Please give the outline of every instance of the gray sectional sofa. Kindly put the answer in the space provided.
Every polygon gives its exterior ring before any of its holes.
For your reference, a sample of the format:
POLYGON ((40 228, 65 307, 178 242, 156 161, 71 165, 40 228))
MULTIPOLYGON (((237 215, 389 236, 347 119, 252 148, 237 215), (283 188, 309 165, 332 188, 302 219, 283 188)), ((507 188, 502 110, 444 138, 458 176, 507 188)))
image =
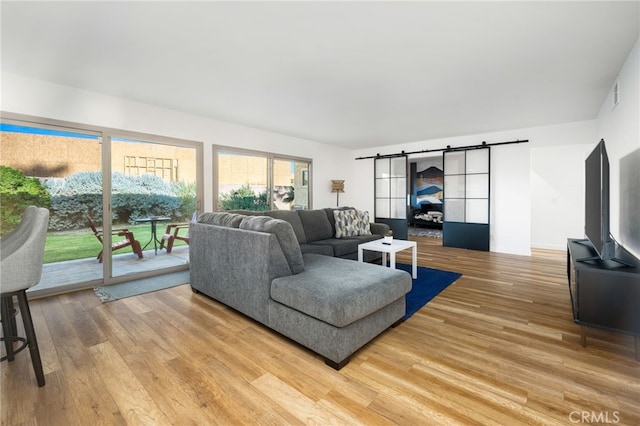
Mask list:
POLYGON ((190 228, 190 271, 192 288, 229 306, 321 355, 327 364, 338 370, 345 365, 353 353, 391 326, 400 321, 405 313, 405 295, 411 288, 411 276, 406 272, 387 268, 382 266, 313 253, 303 253, 294 229, 288 221, 265 216, 252 216, 222 213, 204 213, 190 228))
MULTIPOLYGON (((330 208, 311 210, 276 210, 259 212, 243 210, 230 211, 233 213, 247 215, 260 215, 284 220, 291 224, 303 254, 312 253, 355 260, 357 259, 357 248, 360 243, 381 239, 389 230, 389 225, 381 223, 369 223, 371 235, 361 235, 342 238, 335 238, 336 232, 334 211, 338 210, 355 209, 350 207, 341 208, 330 208)), ((381 258, 381 254, 373 251, 364 251, 364 261, 370 262, 381 258)))

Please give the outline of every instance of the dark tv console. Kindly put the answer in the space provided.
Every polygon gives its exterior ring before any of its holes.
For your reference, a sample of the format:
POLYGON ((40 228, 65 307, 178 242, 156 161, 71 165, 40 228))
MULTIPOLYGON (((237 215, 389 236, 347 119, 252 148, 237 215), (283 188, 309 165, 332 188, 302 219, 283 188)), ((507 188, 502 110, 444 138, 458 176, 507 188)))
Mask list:
POLYGON ((593 258, 596 254, 593 246, 581 239, 569 239, 567 245, 567 273, 573 313, 574 322, 581 326, 581 345, 586 347, 586 327, 594 327, 626 334, 634 337, 635 359, 640 362, 640 261, 621 247, 616 248, 616 257, 623 260, 631 266, 624 265, 612 260, 603 261, 597 260, 579 261, 580 259, 593 258))

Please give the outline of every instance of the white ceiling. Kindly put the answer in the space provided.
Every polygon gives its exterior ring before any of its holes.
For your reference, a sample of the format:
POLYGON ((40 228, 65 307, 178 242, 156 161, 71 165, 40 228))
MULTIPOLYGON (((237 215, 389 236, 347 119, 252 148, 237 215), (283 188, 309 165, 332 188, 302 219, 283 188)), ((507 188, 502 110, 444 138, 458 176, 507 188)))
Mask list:
POLYGON ((594 119, 639 34, 640 2, 191 2, 2 2, 2 67, 3 71, 209 117, 350 148, 361 148, 565 122, 594 119))

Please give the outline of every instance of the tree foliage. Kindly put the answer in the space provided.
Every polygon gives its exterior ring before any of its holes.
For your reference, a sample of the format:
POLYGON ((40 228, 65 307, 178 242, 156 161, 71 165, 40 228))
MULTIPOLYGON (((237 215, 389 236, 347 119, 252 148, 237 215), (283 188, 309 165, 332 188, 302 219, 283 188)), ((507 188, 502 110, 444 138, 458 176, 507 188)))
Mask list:
POLYGON ((22 171, 6 166, 0 166, 0 235, 4 235, 16 227, 20 220, 25 209, 30 205, 34 205, 40 207, 49 208, 50 204, 50 197, 46 189, 37 178, 27 177, 22 171))

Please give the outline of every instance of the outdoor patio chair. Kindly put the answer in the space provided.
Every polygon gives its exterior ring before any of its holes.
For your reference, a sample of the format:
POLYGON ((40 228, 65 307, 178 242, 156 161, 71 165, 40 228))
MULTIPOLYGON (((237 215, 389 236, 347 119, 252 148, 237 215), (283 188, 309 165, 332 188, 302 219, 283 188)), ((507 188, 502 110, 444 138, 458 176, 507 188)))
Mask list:
POLYGON ((162 249, 164 248, 166 240, 166 249, 167 253, 171 253, 175 240, 179 240, 184 241, 189 245, 189 237, 188 235, 189 223, 182 223, 180 224, 171 224, 167 225, 165 232, 162 237, 160 247, 158 248, 162 249), (181 230, 183 230, 186 229, 187 233, 183 235, 180 235, 181 230))
POLYGON ((180 240, 185 242, 189 245, 189 229, 190 223, 197 222, 197 212, 193 213, 191 222, 182 223, 174 224, 168 224, 162 238, 160 249, 163 249, 166 241, 166 249, 167 253, 171 253, 175 240, 180 240), (181 235, 180 232, 186 229, 186 233, 181 235))
POLYGON ((0 295, 1 305, 0 310, 3 334, 2 340, 5 344, 6 354, 0 360, 12 362, 16 354, 28 347, 38 386, 43 387, 45 383, 41 359, 27 297, 26 290, 39 283, 42 275, 45 244, 49 220, 49 210, 29 205, 23 214, 20 224, 0 240, 0 295), (18 329, 16 319, 17 311, 14 307, 14 295, 17 299, 26 337, 18 336, 18 329), (18 348, 13 347, 16 342, 21 343, 18 348))
MULTIPOLYGON (((134 238, 133 232, 125 228, 120 229, 113 229, 111 232, 112 236, 119 236, 125 238, 119 241, 113 241, 111 247, 112 252, 126 247, 131 246, 133 253, 137 254, 139 258, 143 258, 143 254, 140 243, 134 238)), ((103 232, 98 230, 91 217, 87 214, 86 216, 89 226, 98 240, 99 240, 103 247, 100 251, 96 258, 97 258, 101 264, 103 257, 104 246, 103 237, 103 232)))

